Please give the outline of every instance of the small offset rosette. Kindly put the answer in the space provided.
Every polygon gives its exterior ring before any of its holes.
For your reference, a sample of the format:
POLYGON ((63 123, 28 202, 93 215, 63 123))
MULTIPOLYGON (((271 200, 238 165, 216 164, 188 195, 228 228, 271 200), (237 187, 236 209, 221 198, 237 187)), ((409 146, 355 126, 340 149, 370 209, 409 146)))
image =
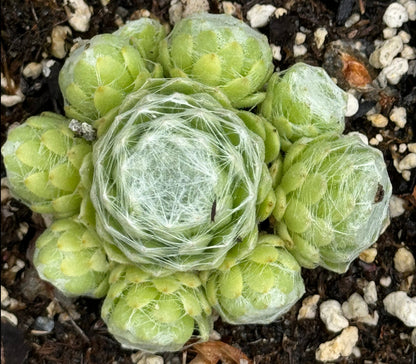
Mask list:
POLYGON ((107 325, 110 332, 124 347, 152 352, 161 351, 179 351, 190 339, 194 342, 199 340, 207 341, 212 327, 211 308, 207 301, 201 282, 197 275, 193 273, 174 273, 166 277, 153 277, 135 266, 119 265, 110 273, 110 288, 102 307, 102 317, 107 325))
POLYGON ((35 212, 51 214, 57 217, 65 217, 74 215, 79 212, 82 198, 85 188, 82 183, 82 167, 85 159, 92 149, 91 144, 83 139, 76 137, 72 131, 68 128, 69 120, 62 116, 48 112, 40 115, 31 117, 22 124, 9 132, 7 141, 2 148, 2 153, 9 183, 12 191, 16 198, 20 199, 35 212))
POLYGON ((294 257, 282 246, 283 242, 278 236, 266 234, 259 237, 255 248, 245 258, 235 261, 232 253, 228 256, 223 265, 218 269, 210 272, 204 272, 206 293, 209 302, 220 315, 224 321, 234 324, 268 324, 289 310, 301 297, 305 291, 303 281, 300 273, 301 269, 294 257))
POLYGON ((256 105, 264 99, 264 94, 261 90, 273 71, 272 53, 266 37, 243 22, 229 15, 220 14, 196 13, 179 21, 167 38, 161 44, 159 58, 167 77, 188 77, 210 86, 217 86, 228 96, 234 107, 248 107, 256 105))
POLYGON ((301 63, 296 64, 279 73, 274 73, 268 82, 266 98, 261 105, 261 114, 266 118, 278 129, 282 148, 285 152, 293 142, 303 137, 316 137, 327 132, 333 132, 341 134, 344 129, 344 120, 346 109, 347 94, 333 82, 324 69, 301 63))
POLYGON ((108 287, 108 278, 110 266, 100 240, 95 231, 86 227, 76 218, 57 219, 48 229, 47 228, 37 240, 34 255, 33 262, 41 278, 51 283, 65 295, 70 297, 77 296, 89 296, 95 298, 101 298, 107 293, 108 287))
POLYGON ((327 135, 314 139, 301 139, 288 150, 283 163, 283 176, 276 189, 276 206, 272 213, 276 221, 276 232, 285 242, 301 265, 311 269, 318 265, 340 273, 345 272, 352 261, 364 250, 377 240, 388 219, 388 207, 392 190, 382 153, 378 150, 366 144, 356 135, 348 135, 340 137, 336 135, 327 135))

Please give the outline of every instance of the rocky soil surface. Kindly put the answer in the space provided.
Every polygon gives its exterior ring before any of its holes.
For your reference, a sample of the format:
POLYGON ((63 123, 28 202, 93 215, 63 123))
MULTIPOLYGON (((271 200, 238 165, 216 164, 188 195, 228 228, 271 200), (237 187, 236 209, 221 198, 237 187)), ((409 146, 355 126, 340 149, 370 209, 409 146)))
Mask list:
POLYGON ((330 0, 221 1, 215 0, 66 0, 3 0, 2 4, 1 25, 1 145, 6 140, 7 129, 31 116, 46 110, 63 113, 63 104, 56 78, 70 49, 77 39, 113 31, 130 19, 153 16, 168 25, 195 11, 226 12, 244 20, 268 36, 273 52, 276 69, 283 69, 299 61, 321 66, 350 94, 346 132, 360 132, 374 146, 383 152, 393 186, 391 205, 391 223, 376 243, 361 254, 345 274, 340 275, 320 269, 302 271, 307 291, 303 298, 285 315, 270 325, 232 326, 217 320, 211 343, 185 349, 181 352, 152 355, 124 350, 107 331, 100 317, 101 301, 83 298, 70 300, 39 279, 31 261, 34 243, 48 222, 14 199, 8 190, 3 163, 1 171, 1 267, 2 273, 1 300, 1 361, 6 364, 31 363, 157 364, 204 363, 312 363, 318 360, 345 363, 414 363, 416 346, 416 286, 414 282, 416 242, 416 87, 416 1, 330 0))

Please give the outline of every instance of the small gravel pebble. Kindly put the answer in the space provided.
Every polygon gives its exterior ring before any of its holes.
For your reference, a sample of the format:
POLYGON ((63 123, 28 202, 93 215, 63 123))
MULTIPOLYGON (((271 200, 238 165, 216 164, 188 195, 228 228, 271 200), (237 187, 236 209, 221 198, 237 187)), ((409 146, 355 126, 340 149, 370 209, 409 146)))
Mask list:
POLYGON ((383 35, 384 39, 390 39, 396 35, 397 33, 397 29, 395 28, 390 28, 388 27, 383 29, 383 35))
POLYGON ((226 1, 222 1, 224 2, 221 2, 223 9, 224 13, 228 15, 235 15, 236 11, 236 7, 232 2, 226 1))
POLYGON ((3 318, 9 321, 12 325, 16 326, 18 325, 18 321, 17 317, 13 314, 5 310, 1 310, 1 318, 3 318))
POLYGON ((394 257, 394 266, 396 270, 402 273, 410 272, 414 271, 416 266, 415 263, 415 259, 413 255, 407 248, 403 247, 397 250, 394 257))
POLYGON ((25 67, 22 72, 23 76, 27 78, 31 78, 35 79, 40 76, 40 75, 42 72, 42 66, 40 63, 34 62, 29 62, 25 67))
POLYGON ((367 304, 361 295, 357 293, 353 293, 348 299, 347 301, 342 304, 342 311, 344 316, 348 319, 358 319, 363 318, 369 315, 368 305, 367 304))
POLYGON ((315 354, 316 360, 323 361, 334 361, 343 356, 347 356, 351 355, 359 337, 357 327, 353 326, 349 326, 342 331, 336 338, 330 341, 321 344, 315 354))
POLYGON ((369 264, 374 262, 375 259, 377 255, 377 249, 375 248, 369 248, 360 253, 359 258, 361 260, 369 264))
POLYGON ((400 161, 398 166, 399 170, 403 171, 404 170, 408 170, 412 169, 416 167, 416 153, 410 153, 407 155, 400 161))
POLYGON ((327 34, 328 36, 328 30, 327 32, 326 28, 318 28, 314 33, 314 37, 316 45, 316 46, 318 49, 322 48, 323 45, 325 41, 327 34))
POLYGON ((328 331, 338 332, 345 328, 349 326, 348 320, 344 316, 342 310, 341 305, 338 301, 334 300, 328 300, 321 303, 320 308, 320 317, 322 321, 325 325, 328 331))
POLYGON ((370 114, 372 115, 368 115, 367 118, 371 122, 373 126, 379 128, 383 128, 387 126, 388 122, 388 118, 381 114, 370 114))
POLYGON ((406 125, 407 119, 407 113, 405 108, 403 107, 393 107, 392 111, 391 111, 389 116, 390 120, 396 124, 398 126, 396 127, 402 128, 406 125))
POLYGON ((409 20, 408 13, 405 7, 399 3, 395 2, 395 3, 390 4, 387 8, 383 16, 383 20, 386 25, 392 28, 398 28, 402 26, 403 24, 409 20))
POLYGON ((355 24, 360 20, 360 15, 357 13, 353 13, 345 22, 345 27, 348 28, 349 28, 355 24))
POLYGON ((15 95, 1 95, 1 97, 0 101, 3 106, 7 107, 11 107, 20 103, 24 101, 25 100, 25 96, 21 93, 20 88, 15 95))
POLYGON ((247 13, 247 19, 250 23, 251 27, 256 28, 262 27, 267 25, 269 22, 270 18, 274 13, 276 11, 276 7, 275 7, 271 5, 263 5, 255 4, 247 13))
POLYGON ((284 8, 280 7, 279 9, 278 7, 274 13, 274 15, 276 19, 287 14, 287 10, 284 8))
POLYGON ((411 35, 408 33, 402 30, 398 32, 398 36, 400 36, 404 44, 409 43, 411 39, 411 35))
POLYGON ((306 34, 305 34, 301 32, 297 32, 295 38, 295 44, 298 45, 303 44, 305 42, 306 38, 306 34))
POLYGON ((416 153, 416 143, 410 143, 409 142, 408 147, 409 152, 416 153))
POLYGON ((299 45, 296 45, 296 43, 293 47, 293 56, 296 57, 302 56, 306 54, 307 53, 307 49, 303 44, 299 45))
POLYGON ((416 328, 412 330, 410 341, 411 341, 412 345, 416 347, 416 328))
POLYGON ((208 12, 209 10, 209 4, 208 0, 186 0, 183 7, 183 12, 182 17, 186 17, 193 14, 201 12, 208 12))
POLYGON ((280 61, 282 59, 281 50, 281 46, 277 46, 273 44, 271 44, 271 48, 273 57, 275 60, 280 61))
POLYGON ((393 59, 390 65, 384 68, 383 67, 382 74, 384 74, 380 77, 385 77, 388 83, 392 85, 397 85, 400 81, 403 75, 405 75, 408 71, 409 67, 408 60, 404 58, 400 57, 398 57, 393 59))
POLYGON ((406 326, 411 327, 416 327, 416 301, 409 297, 405 292, 401 291, 397 291, 391 293, 385 297, 383 301, 384 307, 388 313, 400 319, 406 326))
POLYGON ((67 51, 65 48, 65 41, 68 35, 72 35, 72 33, 71 29, 67 26, 63 26, 57 25, 59 26, 55 26, 52 30, 51 39, 52 43, 51 48, 51 54, 55 57, 59 59, 63 59, 66 55, 67 51))
POLYGON ((416 20, 416 1, 412 0, 408 1, 407 0, 404 4, 404 8, 405 7, 408 14, 408 16, 409 20, 414 21, 416 20))
POLYGON ((369 59, 369 63, 374 67, 380 69, 389 66, 394 58, 402 51, 403 47, 403 42, 400 36, 395 36, 390 39, 388 39, 378 48, 370 55, 369 59))
POLYGON ((389 287, 391 285, 392 281, 391 277, 387 276, 383 277, 381 277, 379 283, 380 281, 380 285, 384 287, 389 287))
POLYGON ((34 325, 34 329, 37 330, 48 332, 51 332, 54 328, 54 324, 55 326, 54 320, 51 318, 42 316, 38 316, 35 321, 34 325))
POLYGON ((363 289, 364 297, 364 299, 367 304, 375 304, 377 301, 377 292, 376 285, 374 281, 370 281, 363 289))
POLYGON ((395 195, 392 195, 390 199, 389 205, 390 217, 393 218, 400 216, 405 212, 404 205, 405 201, 399 197, 395 195))
POLYGON ((348 91, 347 95, 348 95, 346 111, 345 115, 346 117, 350 117, 356 114, 359 109, 359 103, 356 97, 350 93, 348 91))
POLYGON ((90 19, 92 15, 91 11, 88 5, 82 0, 67 0, 70 6, 71 7, 65 7, 69 19, 68 21, 71 27, 75 30, 81 32, 85 32, 89 30, 90 24, 90 19))
POLYGON ((412 60, 416 58, 416 52, 415 48, 410 46, 406 44, 406 45, 403 46, 403 49, 400 54, 401 57, 406 59, 408 60, 412 60))
POLYGON ((297 319, 299 320, 302 319, 314 319, 316 316, 317 306, 318 300, 319 302, 320 296, 317 294, 305 298, 302 302, 302 306, 299 311, 297 319))

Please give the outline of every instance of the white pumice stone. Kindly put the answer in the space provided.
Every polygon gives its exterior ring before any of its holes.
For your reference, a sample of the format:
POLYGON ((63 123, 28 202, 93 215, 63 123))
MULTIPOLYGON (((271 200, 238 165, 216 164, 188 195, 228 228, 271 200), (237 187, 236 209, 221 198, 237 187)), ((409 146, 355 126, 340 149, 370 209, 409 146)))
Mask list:
POLYGON ((408 33, 402 30, 400 32, 399 30, 398 36, 400 36, 404 44, 409 43, 411 39, 411 35, 408 33))
POLYGON ((250 23, 251 27, 256 28, 262 27, 267 25, 269 22, 270 18, 276 10, 276 7, 275 7, 271 5, 263 5, 255 4, 247 13, 247 19, 250 23))
POLYGON ((412 60, 416 58, 416 52, 415 48, 410 46, 406 44, 407 45, 404 45, 403 49, 400 54, 401 57, 410 60, 412 60))
POLYGON ((332 340, 324 343, 320 345, 315 354, 316 360, 321 361, 334 361, 343 356, 345 357, 351 355, 359 337, 358 332, 358 328, 354 326, 349 326, 342 331, 341 334, 332 340))
POLYGON ((38 77, 39 77, 42 72, 42 66, 40 63, 34 62, 29 62, 25 67, 22 72, 24 77, 36 79, 38 77))
POLYGON ((390 199, 389 206, 390 217, 393 218, 400 216, 405 212, 405 208, 404 207, 405 201, 401 198, 395 195, 392 195, 390 199))
POLYGON ((24 101, 25 100, 25 96, 20 92, 21 93, 17 93, 14 95, 1 95, 1 97, 0 101, 3 106, 7 107, 11 107, 16 105, 24 101))
POLYGON ((272 52, 273 58, 278 61, 281 61, 282 57, 281 52, 281 46, 277 46, 273 44, 270 45, 272 52))
POLYGON ((409 170, 415 168, 416 166, 416 153, 409 153, 400 161, 398 167, 401 171, 405 170, 409 170))
POLYGON ((297 57, 305 55, 307 53, 307 49, 303 44, 299 45, 296 45, 296 43, 293 47, 293 53, 294 57, 297 57))
POLYGON ((360 15, 357 13, 353 13, 346 21, 344 25, 345 25, 346 28, 349 28, 355 24, 360 20, 360 15))
POLYGON ((325 41, 326 35, 327 37, 328 32, 326 28, 320 27, 322 28, 317 28, 314 33, 314 37, 316 45, 316 46, 318 49, 322 48, 323 45, 325 41))
POLYGON ((381 114, 371 114, 373 115, 368 115, 367 118, 371 122, 374 127, 380 128, 384 128, 388 123, 388 118, 381 114))
POLYGON ((69 18, 68 22, 73 29, 80 32, 84 32, 88 31, 90 24, 90 19, 92 14, 90 9, 88 5, 86 4, 84 0, 66 0, 70 7, 66 7, 67 11, 67 14, 69 18))
POLYGON ((377 249, 372 247, 372 248, 365 249, 364 251, 360 253, 359 258, 361 260, 369 264, 374 262, 375 259, 377 255, 377 249))
POLYGON ((402 128, 406 125, 407 119, 407 113, 405 108, 403 107, 393 107, 393 108, 390 113, 389 117, 391 121, 395 123, 398 126, 396 127, 402 128))
POLYGON ((412 345, 416 347, 416 327, 414 330, 413 328, 410 339, 412 345))
POLYGON ((377 326, 379 318, 379 315, 377 311, 373 311, 375 312, 372 314, 368 314, 367 316, 363 317, 357 319, 357 321, 365 324, 371 326, 377 326))
POLYGON ((328 331, 338 332, 345 328, 349 326, 348 320, 344 316, 342 312, 341 305, 338 301, 334 300, 328 300, 321 303, 320 308, 320 317, 322 321, 325 325, 328 331))
POLYGON ((320 297, 317 293, 316 295, 309 296, 305 298, 302 302, 302 306, 299 311, 297 319, 299 320, 302 319, 314 319, 316 316, 317 306, 318 300, 319 302, 320 297))
POLYGON ((398 29, 394 28, 387 27, 383 29, 383 35, 384 39, 390 39, 397 34, 397 30, 398 29))
POLYGON ((67 51, 65 48, 65 41, 68 35, 72 35, 72 33, 71 29, 67 26, 63 26, 57 25, 59 26, 55 26, 52 30, 51 41, 52 42, 51 47, 51 54, 55 57, 59 59, 63 59, 66 55, 67 51))
POLYGON ((370 281, 364 288, 363 291, 364 295, 364 299, 367 304, 375 304, 377 301, 377 292, 376 285, 374 281, 370 281))
POLYGON ((400 81, 402 77, 402 76, 406 74, 409 68, 408 60, 404 58, 398 57, 393 59, 390 65, 384 68, 383 68, 382 72, 385 76, 387 81, 392 85, 397 85, 400 81))
POLYGON ((379 283, 380 281, 380 285, 384 287, 389 287, 391 285, 392 281, 391 277, 389 276, 383 276, 385 277, 381 277, 379 283))
POLYGON ((356 97, 352 94, 348 92, 347 94, 348 96, 346 109, 345 116, 348 117, 355 115, 359 108, 359 103, 356 97))
POLYGON ((407 145, 408 147, 409 152, 416 153, 416 143, 410 143, 407 145))
POLYGON ((186 0, 184 4, 183 12, 182 17, 186 17, 196 13, 204 12, 208 12, 209 10, 209 4, 208 0, 186 0))
POLYGON ((396 35, 390 39, 388 39, 381 44, 369 57, 369 61, 372 66, 379 69, 386 67, 391 64, 392 60, 402 51, 403 47, 403 42, 400 36, 396 35))
POLYGON ((405 143, 401 143, 399 146, 399 150, 398 148, 399 153, 404 153, 407 149, 407 145, 405 143))
POLYGON ((305 34, 301 32, 297 32, 295 38, 295 44, 298 45, 303 44, 305 42, 306 38, 306 34, 305 34))
POLYGON ((395 3, 390 4, 387 8, 383 16, 383 20, 386 25, 392 28, 398 28, 402 26, 403 24, 409 20, 408 13, 405 7, 399 3, 395 2, 395 3))
POLYGON ((368 305, 367 304, 361 295, 357 293, 353 293, 348 299, 347 301, 342 304, 342 311, 344 315, 347 319, 357 319, 365 317, 369 315, 368 305))
POLYGON ((379 145, 380 142, 375 138, 371 138, 369 142, 370 145, 375 146, 379 145))
POLYGON ((228 15, 234 15, 236 13, 236 9, 235 5, 231 2, 227 1, 222 1, 224 2, 221 2, 223 9, 224 13, 228 15))
POLYGON ((411 176, 411 172, 408 170, 403 170, 401 174, 403 179, 406 181, 410 181, 411 176))
POLYGON ((287 10, 284 8, 280 7, 275 10, 274 15, 276 19, 287 14, 287 10))
POLYGON ((394 265, 396 270, 402 273, 405 273, 414 271, 416 266, 415 263, 415 259, 413 255, 407 248, 403 247, 400 247, 396 252, 394 258, 394 265))
POLYGON ((384 141, 383 140, 383 136, 380 134, 376 134, 375 138, 380 142, 384 141))
POLYGON ((404 2, 404 7, 405 7, 408 14, 408 16, 409 20, 414 21, 416 20, 416 1, 412 0, 411 0, 404 2))
POLYGON ((385 297, 383 301, 384 307, 388 313, 400 319, 406 326, 411 327, 416 327, 416 301, 409 297, 405 292, 401 291, 397 291, 389 294, 385 297))

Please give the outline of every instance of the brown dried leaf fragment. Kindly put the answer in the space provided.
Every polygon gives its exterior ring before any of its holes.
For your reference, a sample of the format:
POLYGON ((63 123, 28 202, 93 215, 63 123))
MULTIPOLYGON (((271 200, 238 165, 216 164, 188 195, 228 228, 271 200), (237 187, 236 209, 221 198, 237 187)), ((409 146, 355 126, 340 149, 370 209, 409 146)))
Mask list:
POLYGON ((207 342, 196 344, 192 347, 192 350, 197 351, 197 356, 189 364, 217 364, 220 362, 224 364, 239 364, 243 363, 248 364, 253 364, 253 362, 243 353, 238 349, 223 342, 219 341, 211 341, 207 342))
POLYGON ((364 87, 370 83, 372 79, 365 65, 358 60, 354 57, 349 54, 345 53, 341 53, 341 56, 343 64, 342 70, 344 77, 349 84, 353 87, 364 87))

